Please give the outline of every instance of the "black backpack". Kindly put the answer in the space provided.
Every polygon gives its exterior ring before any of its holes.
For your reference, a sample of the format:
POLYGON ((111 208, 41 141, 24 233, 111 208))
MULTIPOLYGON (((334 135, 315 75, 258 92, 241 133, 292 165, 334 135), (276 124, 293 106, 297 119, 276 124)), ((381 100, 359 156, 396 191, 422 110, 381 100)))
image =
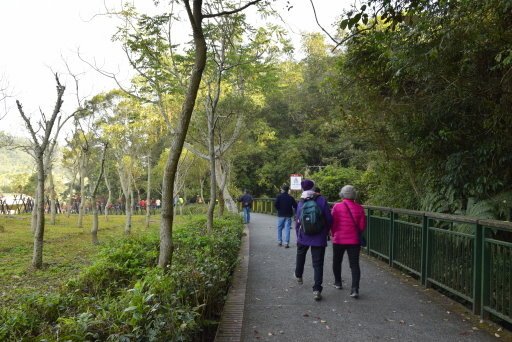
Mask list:
POLYGON ((317 197, 313 197, 304 199, 300 217, 301 228, 306 235, 314 235, 318 234, 322 232, 324 228, 324 220, 322 216, 322 212, 320 208, 316 202, 317 197))

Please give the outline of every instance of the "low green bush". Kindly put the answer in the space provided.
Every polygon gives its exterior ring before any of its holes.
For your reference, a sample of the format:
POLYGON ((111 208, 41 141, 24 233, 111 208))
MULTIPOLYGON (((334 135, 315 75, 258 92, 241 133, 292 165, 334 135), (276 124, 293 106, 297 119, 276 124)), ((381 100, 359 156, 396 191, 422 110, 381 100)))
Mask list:
POLYGON ((204 217, 194 217, 184 220, 184 224, 175 230, 173 236, 175 247, 171 272, 165 272, 156 266, 159 246, 157 234, 149 234, 143 237, 125 238, 105 246, 92 265, 83 270, 80 275, 63 286, 61 293, 45 295, 39 294, 19 299, 20 309, 0 309, 0 340, 61 340, 84 341, 98 340, 111 341, 185 341, 204 340, 204 334, 214 331, 221 312, 233 269, 236 264, 243 228, 238 216, 216 220, 212 234, 206 233, 204 217))

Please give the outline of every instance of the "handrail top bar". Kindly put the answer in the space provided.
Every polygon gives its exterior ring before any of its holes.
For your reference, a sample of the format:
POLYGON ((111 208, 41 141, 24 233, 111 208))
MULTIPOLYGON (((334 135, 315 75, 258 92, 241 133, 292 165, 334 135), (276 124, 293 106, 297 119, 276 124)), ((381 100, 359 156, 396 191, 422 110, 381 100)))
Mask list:
POLYGON ((439 219, 444 220, 449 220, 453 221, 466 223, 477 224, 479 220, 479 218, 459 215, 448 214, 432 212, 426 212, 425 215, 429 218, 439 219))
POLYGON ((365 205, 364 207, 368 209, 375 210, 379 210, 386 211, 394 213, 401 213, 410 215, 421 216, 425 216, 429 218, 439 219, 444 220, 448 220, 460 222, 467 223, 477 224, 479 218, 472 217, 468 217, 457 215, 429 212, 418 211, 406 209, 398 208, 393 208, 373 206, 369 206, 365 205))
MULTIPOLYGON (((399 208, 393 208, 369 205, 362 205, 366 209, 377 210, 394 213, 403 214, 414 216, 418 216, 430 218, 444 220, 448 220, 463 223, 477 224, 492 228, 498 228, 512 231, 512 222, 508 221, 504 221, 488 219, 483 219, 476 217, 465 216, 459 215, 430 212, 419 211, 407 209, 399 208)), ((255 200, 260 200, 271 201, 275 198, 255 198, 255 200)), ((329 202, 329 206, 334 204, 337 202, 329 202)))
POLYGON ((367 209, 387 211, 389 212, 407 214, 417 216, 425 216, 429 218, 439 219, 444 220, 448 220, 465 223, 478 224, 483 225, 487 227, 491 227, 500 228, 508 230, 512 230, 512 222, 506 221, 495 220, 487 219, 481 219, 477 217, 473 217, 457 215, 431 212, 427 212, 398 208, 379 207, 379 206, 364 205, 363 207, 367 209))
POLYGON ((508 221, 504 221, 488 219, 479 219, 479 224, 483 226, 490 227, 500 228, 512 231, 512 222, 508 221))
POLYGON ((368 205, 363 205, 364 208, 367 209, 375 210, 388 211, 392 212, 393 210, 393 208, 387 207, 376 206, 368 205))
POLYGON ((391 210, 395 213, 408 215, 415 216, 422 216, 428 213, 421 211, 417 211, 409 209, 397 208, 395 208, 391 210))

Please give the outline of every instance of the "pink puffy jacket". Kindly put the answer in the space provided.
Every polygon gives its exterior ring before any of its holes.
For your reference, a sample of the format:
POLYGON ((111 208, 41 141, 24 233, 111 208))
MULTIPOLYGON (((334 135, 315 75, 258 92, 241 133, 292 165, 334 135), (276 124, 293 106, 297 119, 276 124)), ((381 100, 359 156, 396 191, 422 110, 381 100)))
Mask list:
POLYGON ((332 215, 331 238, 332 242, 336 244, 359 244, 359 237, 358 230, 362 232, 366 229, 366 218, 364 208, 359 204, 350 199, 345 199, 341 202, 337 203, 333 206, 331 213, 332 215), (347 206, 350 208, 354 220, 351 219, 347 206))

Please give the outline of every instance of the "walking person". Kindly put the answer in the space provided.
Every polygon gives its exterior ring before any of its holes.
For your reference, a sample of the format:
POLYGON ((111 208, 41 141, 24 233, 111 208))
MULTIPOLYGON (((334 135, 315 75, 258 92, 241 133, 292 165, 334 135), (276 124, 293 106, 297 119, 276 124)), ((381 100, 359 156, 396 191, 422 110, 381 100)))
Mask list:
POLYGON ((322 298, 321 294, 322 290, 325 251, 327 244, 327 236, 329 232, 332 221, 331 213, 326 198, 321 195, 315 195, 314 189, 314 181, 305 178, 301 183, 301 187, 303 191, 297 207, 296 234, 297 238, 297 249, 295 275, 296 280, 299 284, 303 283, 303 274, 307 251, 311 249, 312 262, 314 273, 313 298, 318 301, 322 298))
POLYGON ((238 201, 242 203, 243 217, 244 224, 246 224, 250 223, 250 213, 252 205, 253 199, 251 195, 250 194, 249 190, 246 189, 244 194, 243 195, 239 197, 238 201))
POLYGON ((278 246, 282 246, 284 242, 285 248, 289 248, 290 238, 290 233, 292 218, 294 213, 297 209, 297 203, 295 199, 288 193, 289 189, 289 185, 283 185, 281 188, 281 192, 276 198, 274 203, 274 207, 276 208, 278 217, 277 222, 277 236, 278 246), (284 228, 284 241, 282 237, 283 233, 284 228))
POLYGON ((332 268, 334 276, 334 286, 338 289, 342 289, 342 281, 341 274, 343 257, 346 250, 349 259, 349 263, 351 270, 352 280, 350 297, 359 298, 360 268, 359 262, 361 243, 361 235, 364 231, 366 227, 366 218, 364 208, 359 204, 355 202, 356 194, 355 188, 351 185, 345 185, 340 191, 339 195, 342 201, 335 204, 332 209, 332 217, 331 238, 333 246, 333 261, 332 268))

